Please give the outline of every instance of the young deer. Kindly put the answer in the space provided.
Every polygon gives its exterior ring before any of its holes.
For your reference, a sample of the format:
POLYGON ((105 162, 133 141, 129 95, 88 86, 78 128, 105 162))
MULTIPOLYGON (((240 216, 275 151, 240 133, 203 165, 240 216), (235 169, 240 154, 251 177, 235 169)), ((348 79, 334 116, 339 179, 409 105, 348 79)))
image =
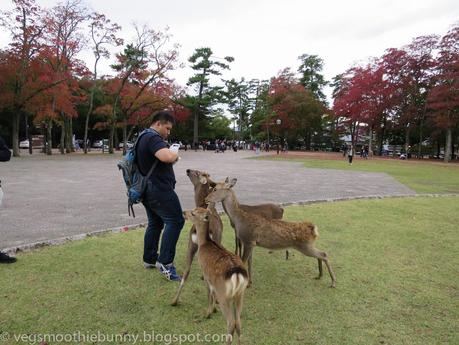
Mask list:
POLYGON ((252 257, 252 253, 254 246, 259 246, 270 249, 277 249, 292 248, 297 250, 307 256, 316 257, 318 261, 319 275, 317 279, 321 278, 323 274, 322 267, 322 261, 326 265, 332 281, 331 287, 335 287, 336 283, 336 278, 328 261, 328 257, 326 253, 318 250, 313 246, 318 236, 317 227, 308 221, 300 222, 288 222, 280 220, 270 220, 255 214, 248 213, 241 209, 234 192, 232 188, 236 183, 237 179, 233 179, 229 182, 221 183, 217 183, 212 193, 207 196, 206 201, 211 202, 222 202, 228 215, 235 224, 237 235, 242 241, 244 248, 244 252, 242 258, 244 262, 248 262, 248 267, 250 282, 252 278, 251 265, 252 257))
MULTIPOLYGON (((207 173, 195 170, 187 169, 187 174, 194 187, 194 194, 196 207, 206 207, 205 198, 212 190, 216 183, 212 181, 207 173)), ((179 298, 186 281, 188 278, 191 270, 191 266, 195 255, 198 249, 196 228, 193 224, 189 232, 188 245, 186 259, 186 265, 184 273, 183 272, 181 283, 171 304, 174 306, 178 304, 179 298)), ((221 243, 221 241, 223 226, 221 219, 215 207, 215 203, 211 203, 208 205, 209 213, 209 232, 212 239, 217 243, 221 243)))
POLYGON ((242 309, 243 300, 243 296, 248 284, 248 274, 240 257, 228 251, 210 238, 209 231, 209 217, 210 211, 203 208, 196 208, 195 210, 184 212, 185 218, 192 221, 196 228, 198 244, 199 248, 198 253, 198 261, 202 269, 208 292, 208 299, 207 318, 215 311, 217 301, 227 322, 227 332, 229 336, 227 344, 231 344, 233 335, 236 332, 238 336, 238 344, 240 344, 241 330, 241 322, 240 317, 242 309))
MULTIPOLYGON (((259 215, 264 217, 268 219, 282 219, 284 211, 282 207, 276 204, 270 203, 255 205, 249 205, 239 204, 240 208, 246 212, 259 215)), ((232 227, 235 231, 235 253, 241 257, 242 257, 242 242, 238 237, 234 223, 226 210, 225 206, 226 205, 222 204, 224 210, 227 214, 229 218, 230 223, 232 227)), ((288 250, 286 250, 286 260, 288 260, 289 256, 288 250)), ((228 178, 224 181, 228 183, 228 178)), ((215 187, 216 183, 212 186, 215 187)))

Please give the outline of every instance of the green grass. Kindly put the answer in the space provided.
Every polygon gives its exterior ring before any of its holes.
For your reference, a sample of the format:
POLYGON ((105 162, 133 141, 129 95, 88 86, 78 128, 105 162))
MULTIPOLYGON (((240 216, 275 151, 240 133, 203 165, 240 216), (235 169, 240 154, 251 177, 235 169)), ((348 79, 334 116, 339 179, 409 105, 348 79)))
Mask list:
MULTIPOLYGON (((254 252, 254 285, 247 291, 242 318, 245 344, 420 344, 459 344, 458 247, 459 199, 452 197, 437 198, 411 198, 353 201, 290 207, 285 211, 288 220, 310 219, 318 225, 320 234, 317 247, 328 252, 338 281, 336 290, 331 288, 328 274, 320 281, 312 279, 317 273, 317 262, 296 252, 287 262, 282 251, 271 253, 259 247, 254 252)), ((20 255, 17 264, 0 266, 0 334, 8 331, 10 338, 4 344, 14 344, 13 334, 73 333, 138 334, 155 332, 161 334, 223 334, 226 328, 223 316, 219 312, 210 319, 205 319, 206 291, 196 262, 188 284, 184 289, 180 305, 174 308, 169 305, 178 284, 165 281, 156 271, 143 269, 141 262, 143 230, 87 239, 20 255)), ((184 257, 189 224, 187 223, 179 243, 176 263, 180 270, 184 265, 184 257)), ((233 234, 225 217, 224 245, 233 249, 233 234)))
POLYGON ((257 159, 264 159, 290 161, 295 161, 303 163, 306 168, 335 169, 357 171, 380 172, 387 173, 406 186, 419 193, 459 193, 459 164, 445 164, 429 162, 415 161, 410 161, 373 159, 365 160, 355 157, 352 167, 344 160, 335 160, 313 159, 303 158, 287 159, 277 156, 265 156, 257 159))

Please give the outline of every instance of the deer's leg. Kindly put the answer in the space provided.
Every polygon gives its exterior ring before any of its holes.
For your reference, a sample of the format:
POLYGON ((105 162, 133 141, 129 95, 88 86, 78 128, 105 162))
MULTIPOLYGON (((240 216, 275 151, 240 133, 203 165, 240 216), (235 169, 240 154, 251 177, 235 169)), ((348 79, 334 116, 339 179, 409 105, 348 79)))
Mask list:
POLYGON ((331 287, 336 287, 336 278, 334 273, 328 261, 328 256, 326 252, 320 251, 315 248, 310 244, 308 244, 297 249, 300 251, 305 255, 317 258, 319 261, 319 278, 321 275, 321 267, 322 267, 321 263, 324 262, 327 268, 331 278, 332 282, 331 287))
POLYGON ((238 246, 239 250, 237 255, 242 258, 243 252, 243 245, 242 240, 238 238, 237 240, 238 242, 238 246))
POLYGON ((227 331, 228 337, 227 344, 231 344, 235 330, 235 323, 233 310, 232 305, 232 301, 227 298, 222 299, 224 300, 219 300, 219 304, 223 314, 227 322, 227 331))
POLYGON ((323 275, 322 261, 321 259, 317 259, 318 261, 318 265, 319 275, 315 278, 317 279, 321 279, 323 275))
POLYGON ((240 316, 242 311, 243 299, 243 294, 239 294, 234 297, 234 306, 235 320, 235 324, 236 330, 238 337, 238 344, 240 344, 241 332, 241 321, 240 316))
POLYGON ((285 257, 287 261, 289 258, 289 252, 287 249, 285 255, 286 253, 286 257, 285 257))
POLYGON ((244 251, 243 250, 242 260, 243 262, 248 264, 248 269, 249 281, 248 285, 250 286, 252 283, 252 260, 253 244, 251 243, 244 243, 243 247, 244 251))
POLYGON ((235 231, 235 255, 236 255, 240 256, 239 251, 239 240, 235 231))
POLYGON ((190 230, 190 234, 188 244, 186 263, 186 267, 181 280, 179 287, 175 296, 171 304, 171 305, 176 306, 178 303, 179 298, 184 285, 189 276, 193 260, 196 253, 198 249, 198 244, 194 243, 192 238, 193 234, 196 235, 196 231, 194 225, 193 226, 190 230))
POLYGON ((208 296, 208 306, 206 314, 206 318, 210 318, 211 314, 214 312, 215 308, 215 294, 210 284, 206 281, 206 284, 208 296))

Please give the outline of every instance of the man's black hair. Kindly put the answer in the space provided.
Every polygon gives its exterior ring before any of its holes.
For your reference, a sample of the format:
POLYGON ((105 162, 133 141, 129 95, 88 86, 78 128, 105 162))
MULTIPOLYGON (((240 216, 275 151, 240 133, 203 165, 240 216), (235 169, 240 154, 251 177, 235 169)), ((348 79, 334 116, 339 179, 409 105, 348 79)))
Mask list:
POLYGON ((159 111, 153 116, 152 120, 152 124, 153 124, 158 121, 159 121, 162 123, 170 122, 171 124, 175 125, 176 122, 174 117, 170 112, 166 111, 159 111))

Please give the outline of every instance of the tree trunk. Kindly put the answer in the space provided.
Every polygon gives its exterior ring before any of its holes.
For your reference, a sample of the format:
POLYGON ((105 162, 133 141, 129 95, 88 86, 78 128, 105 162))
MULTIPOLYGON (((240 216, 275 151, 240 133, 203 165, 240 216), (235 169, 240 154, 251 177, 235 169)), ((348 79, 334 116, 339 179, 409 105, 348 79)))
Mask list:
POLYGON ((14 157, 18 157, 20 156, 19 143, 19 128, 20 112, 16 110, 13 110, 12 132, 12 143, 13 155, 14 157))
POLYGON ((114 153, 114 141, 115 129, 116 123, 112 123, 110 129, 109 147, 109 153, 112 154, 114 153))
POLYGON ((65 149, 66 153, 71 153, 72 150, 71 149, 73 139, 72 137, 70 125, 70 120, 67 116, 65 119, 66 123, 65 128, 65 149))
POLYGON ((373 131, 374 125, 371 125, 369 129, 369 137, 368 156, 371 157, 373 156, 373 151, 372 147, 373 143, 373 131))
POLYGON ((73 121, 72 117, 68 117, 67 120, 68 124, 67 129, 68 127, 67 134, 67 138, 68 144, 67 149, 67 153, 75 152, 75 148, 73 139, 74 135, 73 130, 73 121))
POLYGON ((196 110, 194 118, 194 122, 193 147, 196 151, 198 148, 198 126, 199 116, 199 112, 200 111, 196 110))
POLYGON ((94 71, 93 84, 91 89, 89 107, 88 111, 86 115, 85 123, 84 138, 84 153, 87 154, 89 148, 88 147, 88 137, 89 119, 91 114, 92 114, 94 103, 94 96, 97 78, 97 65, 100 58, 100 54, 97 53, 95 62, 94 67, 94 71))
POLYGON ((29 146, 28 149, 30 156, 33 152, 32 143, 32 138, 31 131, 29 127, 30 127, 28 121, 28 116, 29 115, 25 114, 26 132, 26 137, 29 142, 29 146))
MULTIPOLYGON (((90 109, 86 115, 85 123, 84 138, 84 144, 83 142, 84 148, 84 153, 87 154, 89 149, 88 146, 88 133, 89 121, 90 113, 92 113, 92 111, 93 101, 91 100, 90 107, 90 109)), ((92 96, 93 97, 91 93, 91 98, 92 100, 92 96)))
POLYGON ((59 150, 61 154, 65 154, 65 144, 66 126, 66 119, 64 115, 64 114, 61 113, 62 122, 61 127, 60 145, 59 150))
POLYGON ((123 125, 123 155, 127 154, 126 153, 127 139, 127 121, 125 118, 123 125))
POLYGON ((451 160, 451 156, 452 150, 451 152, 452 144, 452 132, 451 128, 448 128, 446 132, 446 139, 444 157, 444 162, 448 162, 451 160))
POLYGON ((384 137, 385 133, 386 123, 386 119, 384 116, 383 121, 383 125, 381 129, 381 134, 379 140, 379 155, 382 156, 383 148, 384 137))
POLYGON ((423 133, 423 117, 421 117, 419 129, 419 137, 418 154, 418 158, 422 158, 422 151, 423 133))
POLYGON ((46 154, 48 155, 52 155, 52 128, 53 124, 52 120, 48 120, 47 127, 47 143, 46 154))

